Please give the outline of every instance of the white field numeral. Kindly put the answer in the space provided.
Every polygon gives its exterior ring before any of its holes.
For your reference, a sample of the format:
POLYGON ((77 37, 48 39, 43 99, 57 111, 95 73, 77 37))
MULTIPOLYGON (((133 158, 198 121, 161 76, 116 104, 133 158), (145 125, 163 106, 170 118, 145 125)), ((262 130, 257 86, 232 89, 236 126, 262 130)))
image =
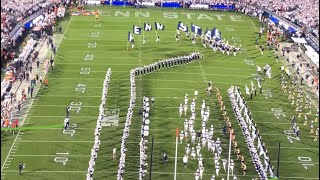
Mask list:
POLYGON ((299 137, 287 136, 287 140, 288 139, 290 143, 293 143, 293 140, 300 141, 300 138, 299 137))
POLYGON ((90 74, 90 68, 81 68, 80 70, 80 74, 90 74))
POLYGON ((79 113, 81 109, 82 103, 83 102, 74 103, 76 102, 71 102, 70 105, 70 111, 73 110, 78 112, 76 113, 79 113))
POLYGON ((54 160, 55 162, 60 163, 61 163, 65 166, 66 165, 68 161, 68 157, 55 157, 54 160))
POLYGON ((312 164, 312 159, 309 157, 298 157, 298 160, 302 163, 304 164, 300 164, 307 170, 308 170, 308 166, 314 166, 313 162, 312 164))
POLYGON ((79 92, 84 93, 86 89, 85 87, 87 86, 83 84, 78 84, 75 89, 75 91, 79 92))

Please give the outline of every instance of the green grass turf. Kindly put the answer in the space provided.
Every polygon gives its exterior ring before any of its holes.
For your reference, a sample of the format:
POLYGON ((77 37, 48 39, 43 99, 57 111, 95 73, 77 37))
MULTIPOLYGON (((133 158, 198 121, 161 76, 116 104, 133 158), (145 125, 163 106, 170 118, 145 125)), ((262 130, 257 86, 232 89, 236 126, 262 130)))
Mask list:
MULTIPOLYGON (((301 140, 290 143, 283 131, 289 128, 291 114, 295 113, 290 101, 282 94, 279 79, 281 62, 275 63, 274 52, 267 50, 263 56, 255 47, 254 42, 260 25, 257 20, 240 14, 243 21, 235 22, 230 20, 229 15, 240 15, 236 13, 189 11, 194 14, 191 20, 180 14, 183 10, 165 9, 164 12, 177 12, 180 19, 165 19, 160 9, 146 9, 140 10, 150 12, 151 18, 135 17, 134 12, 139 10, 130 8, 98 7, 103 14, 97 23, 101 23, 102 28, 94 28, 94 17, 84 16, 76 16, 71 18, 68 28, 66 29, 69 18, 63 22, 62 26, 66 32, 55 58, 55 70, 49 73, 49 88, 40 90, 27 118, 28 126, 52 126, 60 123, 62 127, 66 106, 72 102, 82 102, 80 113, 71 112, 71 123, 76 123, 78 127, 73 137, 63 134, 61 129, 54 128, 39 130, 25 130, 22 139, 17 140, 17 150, 10 154, 11 161, 9 166, 2 173, 5 179, 23 180, 46 179, 84 179, 87 171, 91 148, 93 144, 95 126, 101 97, 102 83, 108 68, 112 67, 112 74, 108 93, 107 108, 120 108, 120 119, 119 126, 103 128, 101 136, 101 144, 94 174, 94 179, 116 179, 118 162, 112 162, 112 148, 116 147, 119 151, 123 126, 129 101, 129 70, 134 67, 171 57, 188 54, 193 51, 198 51, 204 54, 204 59, 198 62, 157 72, 136 78, 137 88, 137 104, 132 121, 127 154, 125 179, 137 180, 139 163, 139 145, 141 121, 137 114, 143 96, 154 96, 156 100, 155 107, 151 109, 151 120, 148 150, 149 160, 151 145, 151 137, 154 136, 154 156, 152 180, 173 180, 175 148, 175 128, 182 129, 184 118, 178 118, 178 105, 182 103, 185 94, 193 95, 194 90, 199 90, 199 96, 196 101, 198 108, 204 98, 211 109, 210 119, 207 125, 213 124, 215 128, 214 138, 220 137, 223 147, 222 158, 227 158, 228 150, 228 136, 221 134, 223 120, 216 96, 210 99, 205 92, 207 79, 213 81, 214 86, 219 88, 235 131, 237 141, 241 151, 245 155, 247 163, 247 176, 243 177, 240 166, 240 162, 236 161, 235 172, 239 179, 250 179, 257 177, 242 134, 236 121, 226 92, 230 85, 239 85, 244 93, 244 84, 249 86, 257 67, 245 64, 244 59, 254 59, 255 65, 264 66, 267 62, 272 68, 272 79, 265 79, 262 84, 264 89, 270 89, 273 94, 272 98, 267 99, 260 93, 251 100, 246 96, 250 108, 258 128, 267 147, 272 164, 276 167, 278 142, 281 142, 280 173, 281 179, 319 179, 318 144, 309 133, 309 126, 302 126, 303 118, 298 119, 302 136, 301 140), (174 37, 178 20, 188 25, 193 23, 205 29, 215 27, 221 31, 223 37, 233 44, 232 37, 240 38, 242 47, 246 48, 248 53, 239 54, 235 57, 212 52, 208 49, 204 49, 199 40, 197 45, 192 45, 182 32, 183 40, 176 42, 174 37), (133 51, 127 52, 127 32, 132 30, 132 25, 143 26, 144 21, 154 24, 154 20, 166 26, 166 30, 158 32, 162 42, 155 43, 155 31, 145 33, 147 44, 142 46, 142 38, 135 35, 135 47, 133 51), (70 153, 68 163, 64 166, 53 161, 55 153, 70 153), (225 15, 222 20, 196 20, 199 14, 206 14, 225 15), (286 118, 276 119, 270 108, 281 108, 286 114, 286 118), (313 160, 307 170, 300 163, 297 157, 309 157, 313 160), (19 176, 17 170, 19 160, 27 164, 24 175, 19 176), (130 17, 113 17, 115 10, 130 11, 130 17), (168 167, 163 167, 160 156, 164 152, 168 153, 169 158, 168 167), (76 84, 86 84, 86 90, 83 94, 75 91, 76 84), (85 53, 94 53, 94 61, 83 61, 85 53), (91 68, 90 74, 86 75, 79 74, 80 68, 91 68), (88 42, 97 42, 97 47, 93 49, 87 48, 88 42), (90 37, 91 32, 98 31, 101 35, 97 38, 90 37), (235 31, 227 31, 227 28, 234 28, 235 31)), ((197 162, 190 161, 187 168, 182 167, 182 158, 178 158, 177 179, 189 180, 194 178, 197 162)), ((205 166, 204 179, 208 179, 214 173, 213 156, 206 150, 202 150, 205 166)), ((6 158, 13 138, 9 136, 7 141, 1 145, 2 159, 6 158)), ((178 157, 183 157, 186 143, 178 144, 178 157)), ((225 171, 221 170, 218 179, 226 178, 225 171)), ((199 129, 200 121, 198 116, 194 129, 199 129)), ((260 40, 260 44, 265 44, 265 40, 260 40)), ((236 159, 233 152, 231 158, 236 159)), ((311 120, 316 117, 311 115, 311 120)))

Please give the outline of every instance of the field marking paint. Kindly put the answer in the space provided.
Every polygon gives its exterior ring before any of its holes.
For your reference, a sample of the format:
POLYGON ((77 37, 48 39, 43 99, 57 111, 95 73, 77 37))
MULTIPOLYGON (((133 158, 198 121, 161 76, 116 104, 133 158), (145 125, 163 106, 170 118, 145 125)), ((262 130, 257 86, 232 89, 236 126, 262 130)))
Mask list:
POLYGON ((90 72, 91 68, 81 68, 80 70, 80 74, 88 74, 86 75, 90 74, 90 72))
MULTIPOLYGON (((93 53, 89 53, 91 54, 86 54, 84 58, 85 61, 91 61, 95 58, 94 57, 93 53)), ((67 71, 69 71, 68 69, 67 71)), ((65 70, 64 69, 64 71, 65 71, 65 70)))
MULTIPOLYGON (((274 112, 272 111, 250 111, 252 112, 265 113, 270 114, 274 114, 274 112)), ((159 99, 178 99, 178 97, 156 97, 159 99)), ((43 107, 47 106, 54 107, 54 106, 58 107, 65 106, 63 105, 33 105, 36 106, 43 106, 43 107)), ((159 107, 157 108, 168 109, 178 109, 178 105, 177 107, 169 107, 163 106, 165 107, 159 107)), ((74 96, 51 95, 49 96, 54 97, 72 97, 74 96)), ((81 96, 84 97, 93 98, 97 98, 101 96, 81 96)), ((100 106, 82 106, 80 107, 95 108, 100 106)), ((110 98, 113 97, 130 97, 128 96, 109 96, 110 98)), ((306 113, 300 113, 302 114, 315 115, 315 113, 310 113, 312 114, 306 113)), ((216 112, 219 110, 215 109, 213 110, 210 111, 212 112, 216 112)), ((81 108, 77 106, 73 108, 78 108, 82 109, 81 108)), ((295 112, 294 114, 299 114, 299 112, 295 112)), ((200 109, 202 108, 196 108, 196 110, 200 109)), ((127 107, 125 106, 119 106, 122 107, 127 107)), ((46 95, 44 96, 48 96, 50 95, 46 95)), ((263 102, 262 100, 261 102, 263 102)), ((46 117, 45 115, 44 117, 46 117)))
MULTIPOLYGON (((207 67, 205 68, 212 69, 229 70, 249 70, 254 70, 254 68, 249 69, 235 68, 228 68, 217 66, 215 67, 207 67)), ((181 72, 165 72, 165 70, 164 70, 156 72, 156 73, 161 74, 181 74, 181 72)), ((126 66, 130 65, 134 66, 135 64, 111 64, 109 65, 122 66, 126 66)), ((99 59, 98 57, 94 57, 93 53, 89 53, 91 54, 86 54, 85 57, 91 57, 99 59)), ((185 72, 182 74, 191 74, 191 75, 195 74, 199 74, 200 73, 185 72)), ((112 72, 119 72, 123 73, 124 72, 128 72, 126 71, 116 70, 112 72)), ((78 71, 76 70, 62 70, 67 72, 70 71, 78 71)), ((200 66, 189 66, 193 68, 199 67, 200 66)), ((95 72, 101 72, 105 73, 105 71, 92 71, 95 72)), ((78 63, 78 65, 85 65, 82 63, 78 63)), ((100 66, 103 64, 94 64, 100 66)), ((100 59, 104 59, 106 58, 102 58, 100 59)), ((58 63, 56 64, 60 64, 62 63, 58 63)), ((64 62, 63 64, 65 64, 64 62)))
MULTIPOLYGON (((16 141, 17 141, 18 136, 20 133, 20 129, 17 134, 9 151, 1 169, 1 173, 3 170, 4 166, 6 163, 9 157, 12 152, 13 146, 14 146, 16 141)), ((20 126, 23 126, 29 112, 35 99, 33 99, 35 98, 31 99, 31 102, 29 107, 28 108, 28 109, 25 114, 22 122, 20 126)), ((57 50, 58 50, 63 39, 65 34, 66 33, 71 21, 73 16, 72 15, 66 27, 66 29, 60 41, 57 45, 57 50)), ((38 92, 41 86, 40 84, 40 86, 37 90, 38 92)))
MULTIPOLYGON (((238 70, 253 70, 256 68, 243 68, 245 69, 239 68, 231 68, 233 67, 228 68, 221 66, 218 66, 214 67, 206 67, 206 69, 221 69, 238 70)), ((218 63, 226 63, 239 64, 243 64, 243 62, 241 61, 218 61, 216 60, 213 62, 218 63)), ((83 63, 69 62, 60 62, 56 64, 67 65, 83 65, 83 63)), ((116 64, 111 64, 109 65, 120 66, 132 66, 136 67, 138 65, 136 64, 122 64, 114 63, 116 64)), ((123 56, 119 56, 113 55, 115 56, 110 57, 110 59, 123 59, 123 56)), ((98 66, 105 65, 105 64, 100 63, 91 64, 94 66, 98 66)), ((105 57, 96 57, 94 58, 101 59, 105 59, 105 57)), ((200 67, 198 66, 190 65, 190 67, 200 67)), ((106 52, 104 51, 94 51, 97 52, 106 52)), ((83 53, 83 50, 80 51, 83 53)), ((78 55, 76 54, 75 54, 73 55, 78 55)), ((153 60, 158 60, 156 59, 155 59, 153 60)), ((80 58, 83 56, 79 57, 80 58)), ((130 60, 130 57, 129 58, 130 60)))
POLYGON ((97 43, 95 42, 90 43, 89 41, 88 46, 88 48, 96 48, 97 47, 97 43))
MULTIPOLYGON (((159 81, 172 82, 189 83, 199 83, 199 81, 186 80, 182 79, 150 79, 148 80, 155 81, 159 81)), ((214 84, 229 84, 227 85, 233 84, 237 84, 242 85, 246 82, 216 82, 215 80, 214 84)), ((52 79, 56 79, 73 80, 79 80, 79 78, 64 78, 60 77, 62 78, 50 78, 52 79)), ((104 78, 91 78, 87 77, 85 78, 81 78, 85 80, 87 79, 90 80, 104 80, 104 78)), ((120 81, 128 81, 128 79, 120 78, 119 79, 115 79, 113 80, 120 81)), ((279 87, 279 85, 274 85, 270 84, 272 85, 268 85, 268 87, 279 87)), ((245 77, 250 77, 248 76, 247 76, 245 77)))
MULTIPOLYGON (((33 117, 34 118, 63 118, 66 116, 28 116, 31 118, 33 117)), ((96 116, 75 116, 75 118, 96 118, 96 116)), ((282 125, 290 124, 290 122, 272 122, 272 124, 284 124, 282 125)), ((270 122, 271 121, 268 121, 264 122, 259 122, 256 124, 269 124, 270 122)), ((165 119, 180 120, 178 119, 183 120, 185 119, 183 118, 169 118, 171 117, 165 119)), ((153 117, 153 119, 162 119, 159 117, 153 117)), ((118 117, 124 118, 124 116, 120 116, 118 117)), ((303 125, 303 123, 299 124, 297 125, 303 125)), ((47 128, 50 129, 55 129, 53 128, 47 128)), ((79 129, 84 129, 82 128, 76 128, 79 129)))
MULTIPOLYGON (((14 155, 12 156, 21 157, 56 157, 56 155, 34 155, 28 154, 30 155, 14 155)), ((89 155, 70 155, 63 153, 57 153, 55 154, 68 155, 68 157, 74 157, 85 158, 92 157, 89 155)), ((287 163, 291 163, 300 164, 304 162, 292 161, 287 161, 283 160, 285 161, 281 161, 279 162, 287 163)), ((136 158, 141 156, 127 156, 125 157, 132 158, 136 158)), ((103 155, 99 156, 102 157, 110 157, 110 158, 113 156, 103 155)), ((319 162, 311 162, 317 165, 319 165, 319 162)), ((175 157, 167 157, 170 159, 174 159, 175 157)), ((159 157, 163 157, 161 156, 154 156, 153 157, 157 158, 159 157)), ((179 159, 183 159, 183 157, 179 157, 179 156, 177 158, 179 159)), ((214 158, 202 158, 205 159, 211 159, 211 160, 214 158)), ((274 161, 270 161, 273 162, 277 162, 276 160, 272 160, 274 161)), ((251 161, 253 160, 249 160, 247 161, 251 161)))
POLYGON ((79 92, 84 93, 86 89, 86 85, 84 84, 78 84, 75 89, 75 91, 79 92))
POLYGON ((308 170, 308 166, 314 166, 315 164, 310 157, 298 157, 299 163, 306 163, 304 164, 300 164, 307 170, 308 170))
MULTIPOLYGON (((253 60, 251 59, 244 59, 245 63, 248 65, 254 66, 255 65, 253 60)), ((240 68, 239 67, 239 69, 240 69, 240 68)))
MULTIPOLYGON (((98 28, 102 27, 101 24, 102 23, 97 23, 99 24, 94 24, 94 28, 98 28)), ((90 28, 90 30, 91 30, 91 29, 90 28)))
POLYGON ((92 37, 96 38, 99 37, 100 33, 98 32, 92 32, 91 34, 91 38, 92 37))
MULTIPOLYGON (((85 174, 88 172, 86 171, 23 171, 26 173, 61 173, 81 173, 85 174)), ((313 179, 317 180, 320 178, 306 177, 290 177, 280 176, 280 178, 291 179, 308 179, 313 180, 313 179)), ((115 170, 114 172, 99 170, 101 171, 95 171, 95 173, 104 174, 102 173, 109 174, 117 174, 117 172, 115 170)), ((174 174, 171 172, 172 173, 165 172, 153 172, 151 173, 158 174, 174 174)), ((7 173, 17 173, 17 170, 8 170, 4 171, 7 173)), ((194 175, 194 173, 178 173, 176 174, 183 175, 194 175)), ((125 172, 128 174, 136 174, 139 172, 125 172)), ((203 173, 204 176, 212 176, 212 174, 209 174, 203 173)), ((247 177, 256 177, 256 175, 247 175, 247 177)), ((227 174, 221 174, 223 176, 227 174)), ((242 177, 241 175, 240 177, 242 177)), ((220 173, 219 174, 220 176, 220 173)))
POLYGON ((284 111, 280 108, 271 108, 271 110, 274 115, 277 119, 280 119, 280 116, 284 118, 286 117, 285 112, 282 112, 284 111))

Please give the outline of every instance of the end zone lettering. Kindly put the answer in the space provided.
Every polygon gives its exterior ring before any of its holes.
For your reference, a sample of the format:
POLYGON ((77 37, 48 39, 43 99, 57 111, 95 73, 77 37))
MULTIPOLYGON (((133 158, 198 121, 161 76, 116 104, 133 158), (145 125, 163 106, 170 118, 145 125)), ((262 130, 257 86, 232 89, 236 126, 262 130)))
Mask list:
MULTIPOLYGON (((210 20, 214 21, 218 20, 219 21, 226 20, 226 18, 230 19, 230 20, 235 22, 239 22, 243 21, 242 18, 242 16, 238 15, 230 15, 212 14, 203 14, 187 13, 183 12, 179 13, 173 12, 163 12, 162 14, 163 18, 174 19, 182 18, 202 20, 210 20)), ((116 10, 112 11, 109 11, 105 13, 104 12, 100 13, 103 14, 100 16, 105 16, 124 17, 141 17, 148 18, 152 17, 152 11, 151 13, 147 11, 127 11, 116 10)))

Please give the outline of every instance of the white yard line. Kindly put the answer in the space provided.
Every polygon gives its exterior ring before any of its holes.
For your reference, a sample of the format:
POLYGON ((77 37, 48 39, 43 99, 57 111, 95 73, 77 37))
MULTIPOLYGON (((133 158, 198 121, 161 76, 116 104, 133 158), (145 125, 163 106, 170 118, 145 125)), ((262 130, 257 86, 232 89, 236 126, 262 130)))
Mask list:
MULTIPOLYGON (((22 172, 30 174, 33 173, 81 173, 85 174, 88 172, 86 171, 24 171, 22 172)), ((290 177, 280 176, 281 178, 288 179, 310 179, 310 180, 314 179, 318 179, 320 178, 304 177, 290 177)), ((95 173, 108 174, 117 174, 116 170, 115 172, 114 170, 113 172, 100 170, 96 171, 95 172, 95 173)), ((156 174, 174 174, 171 172, 158 172, 154 171, 151 173, 156 174)), ((6 170, 6 173, 17 173, 17 170, 6 170)), ((179 175, 194 175, 194 173, 176 173, 179 175)), ((137 174, 137 172, 125 172, 128 174, 137 174)), ((212 176, 212 174, 209 174, 203 173, 203 176, 212 176)), ((222 176, 227 175, 222 173, 221 173, 218 174, 222 176)), ((249 175, 245 176, 248 177, 255 177, 256 175, 251 176, 249 175)), ((242 177, 241 175, 238 177, 242 177)))
MULTIPOLYGON (((207 67, 205 68, 211 69, 228 70, 243 70, 241 71, 249 70, 254 70, 252 69, 233 68, 228 68, 216 66, 217 67, 207 67)), ((181 72, 177 72, 175 71, 171 72, 159 71, 155 73, 160 74, 181 74, 181 72)), ((78 72, 81 70, 77 69, 75 70, 63 70, 63 72, 78 72)), ((199 73, 183 72, 183 74, 192 74, 192 75, 194 74, 199 75, 199 73)), ((128 67, 128 65, 122 64, 111 64, 111 66, 113 65, 124 66, 128 67)), ((112 71, 116 73, 119 72, 127 72, 129 71, 125 71, 115 70, 117 71, 112 71)), ((105 73, 105 71, 89 71, 92 72, 98 72, 105 73)), ((194 67, 194 68, 198 67, 199 69, 199 66, 191 66, 189 67, 194 67)), ((104 59, 106 58, 102 58, 100 59, 104 59)), ((56 63, 59 64, 61 63, 56 63)), ((83 65, 82 63, 81 65, 83 65)), ((101 66, 100 64, 99 66, 101 66)), ((208 75, 210 75, 209 73, 208 75)), ((213 75, 215 75, 214 73, 213 75)), ((95 58, 96 60, 96 57, 95 58)))
MULTIPOLYGON (((32 106, 44 106, 44 107, 46 106, 51 107, 49 106, 56 107, 65 107, 65 105, 53 104, 35 104, 32 106)), ((161 109, 159 108, 166 109, 177 109, 178 111, 178 104, 177 107, 167 106, 157 106, 157 109, 161 109)), ((43 96, 54 97, 76 97, 72 95, 69 96, 61 95, 45 95, 43 96)), ((156 97, 159 99, 181 99, 182 101, 182 98, 178 97, 156 97)), ((249 101, 252 102, 266 104, 274 104, 275 102, 257 101, 249 101)), ((89 107, 87 108, 100 107, 98 106, 84 106, 86 105, 80 107, 89 107)), ((90 98, 94 97, 98 98, 100 96, 82 96, 85 97, 90 97, 90 98)), ((129 97, 127 96, 110 96, 113 97, 129 97)), ((213 109, 210 111, 221 111, 218 109, 213 109)), ((119 107, 128 107, 126 106, 116 106, 119 107)), ((284 104, 292 104, 290 103, 281 103, 284 104)), ((195 109, 199 110, 202 108, 196 108, 195 109)), ((270 112, 272 112, 271 109, 270 112)))
MULTIPOLYGON (((35 104, 34 106, 43 107, 49 106, 47 107, 61 107, 66 105, 39 105, 35 104)), ((45 95, 43 96, 50 97, 76 97, 71 95, 67 96, 63 95, 45 95)), ((157 99, 178 99, 181 97, 157 97, 157 99)), ((178 109, 178 107, 157 107, 157 109, 178 109)), ((250 111, 253 112, 265 113, 269 113, 273 114, 275 112, 269 111, 250 111)), ((82 96, 80 97, 95 98, 102 98, 99 96, 82 96)), ((128 96, 109 96, 109 98, 120 97, 130 97, 128 96)), ((99 106, 81 106, 83 107, 90 108, 95 108, 99 106)), ((219 111, 219 109, 212 109, 214 110, 210 110, 213 112, 219 111)), ((264 103, 268 103, 270 102, 259 101, 255 101, 258 102, 264 103)), ((315 115, 315 113, 312 113, 308 115, 315 115)), ((297 112, 293 113, 296 114, 300 114, 297 112)), ((121 107, 127 107, 125 106, 118 106, 121 107)), ((303 115, 307 113, 301 113, 303 115)), ((200 108, 195 108, 198 109, 202 109, 200 108)), ((275 102, 271 102, 269 103, 273 103, 275 102)), ((37 96, 39 96, 38 94, 37 96)))
MULTIPOLYGON (((234 77, 249 78, 253 76, 247 75, 236 75, 220 74, 211 74, 207 73, 205 74, 210 76, 225 77, 234 77)), ((161 72, 157 72, 157 74, 181 74, 181 72, 175 72, 177 71, 172 72, 168 71, 170 72, 165 72, 161 71, 163 72, 159 71, 161 72)), ((199 73, 185 73, 185 72, 182 74, 189 75, 199 75, 199 73)), ((70 70, 68 71, 76 72, 80 72, 80 70, 70 70)), ((101 72, 102 74, 102 71, 91 71, 94 72, 101 72)), ((123 71, 115 71, 115 73, 118 72, 125 72, 123 71)), ((63 71, 67 71, 69 70, 65 70, 63 71)), ((62 79, 64 78, 60 78, 58 79, 62 79)), ((183 81, 185 80, 180 80, 183 81)), ((198 80, 197 82, 199 82, 198 80)))
MULTIPOLYGON (((182 79, 148 79, 150 80, 159 81, 172 82, 189 83, 199 83, 199 81, 188 80, 182 79)), ((233 84, 237 85, 238 84, 242 85, 246 82, 223 82, 215 81, 212 83, 217 84, 229 84, 227 85, 233 84)), ((79 80, 79 78, 64 78, 60 77, 62 78, 49 78, 52 79, 56 79, 73 80, 79 80)), ((128 79, 122 78, 118 78, 120 79, 115 79, 113 80, 120 81, 128 81, 128 79)), ((101 80, 104 78, 81 78, 85 80, 87 79, 90 80, 94 79, 93 80, 101 79, 101 80)), ((279 87, 279 85, 268 85, 268 87, 279 87)), ((247 77, 249 77, 248 75, 247 77)))
MULTIPOLYGON (((82 65, 89 64, 95 66, 99 66, 104 65, 106 64, 98 63, 93 64, 89 63, 85 63, 67 62, 61 62, 56 64, 67 65, 82 65)), ((214 66, 216 67, 207 67, 205 68, 212 69, 222 69, 220 68, 231 70, 253 70, 256 68, 249 69, 243 68, 245 69, 239 68, 227 68, 219 66, 214 66)), ((216 60, 212 61, 210 59, 210 62, 221 63, 226 63, 239 64, 243 64, 246 62, 242 61, 220 61, 216 60)), ((116 64, 110 63, 110 66, 126 66, 124 67, 132 66, 136 67, 138 65, 136 64, 120 64, 114 63, 116 64)), ((123 59, 123 56, 118 56, 116 55, 109 58, 110 59, 123 59)), ((94 59, 106 59, 103 57, 94 57, 94 59)), ((192 65, 189 67, 200 67, 198 66, 192 66, 192 65)), ((202 60, 205 62, 206 62, 206 60, 202 60)), ((84 57, 80 57, 78 58, 82 58, 84 57)), ((158 59, 154 59, 155 61, 158 59)), ((168 52, 171 53, 173 52, 168 52)))
MULTIPOLYGON (((15 138, 11 147, 5 160, 1 169, 1 173, 2 172, 7 161, 9 157, 12 152, 13 147, 15 146, 15 142, 17 141, 18 137, 20 134, 20 130, 19 130, 15 138)), ((32 101, 31 102, 29 106, 27 111, 24 116, 23 121, 22 121, 20 126, 23 126, 27 116, 30 110, 35 99, 34 98, 30 100, 32 101)), ((63 36, 60 41, 57 45, 57 50, 58 50, 61 43, 63 39, 64 35, 66 32, 72 19, 72 15, 71 18, 68 23, 65 31, 63 34, 63 36)), ((41 85, 37 88, 37 92, 34 93, 36 94, 39 90, 41 85)))
MULTIPOLYGON (((22 157, 55 157, 58 155, 35 155, 31 154, 27 155, 27 154, 25 155, 13 155, 11 156, 22 157)), ((72 157, 83 158, 92 157, 89 155, 68 155, 68 157, 72 157)), ((283 160, 285 161, 281 161, 279 162, 288 163, 300 164, 303 162, 295 161, 287 161, 283 160)), ((101 155, 98 157, 107 157, 111 158, 113 156, 101 155)), ((127 156, 125 157, 132 158, 136 158, 141 156, 127 156)), ((213 157, 209 158, 202 158, 204 159, 213 160, 213 157)), ((152 156, 155 158, 159 158, 163 156, 161 156, 152 156)), ((315 161, 311 162, 318 165, 320 163, 318 162, 313 162, 315 161)), ((173 159, 176 157, 168 157, 168 159, 173 159)), ((182 159, 184 157, 177 157, 178 159, 182 159)), ((278 162, 275 160, 273 161, 271 162, 278 162)), ((197 162, 195 161, 189 161, 192 162, 197 162)))

